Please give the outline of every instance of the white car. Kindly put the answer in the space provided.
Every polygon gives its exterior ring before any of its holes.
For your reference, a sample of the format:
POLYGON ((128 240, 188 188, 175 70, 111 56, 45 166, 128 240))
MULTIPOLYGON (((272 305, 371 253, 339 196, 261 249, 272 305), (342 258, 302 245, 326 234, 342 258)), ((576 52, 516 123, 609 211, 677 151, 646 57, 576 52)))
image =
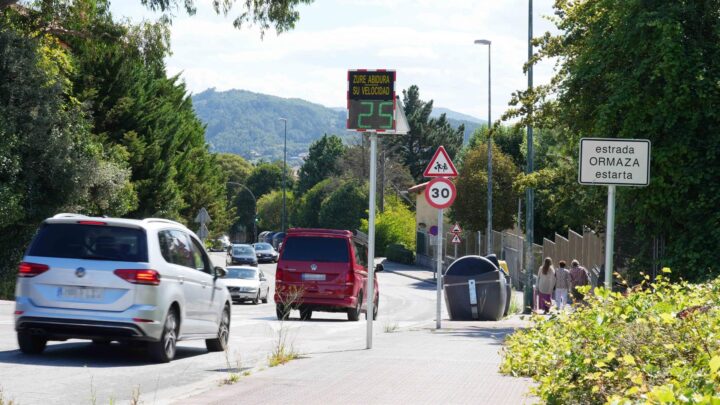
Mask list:
POLYGON ((227 268, 227 273, 223 280, 229 291, 232 298, 233 302, 250 301, 255 304, 261 301, 267 304, 269 293, 269 284, 265 275, 262 271, 255 267, 249 266, 232 266, 227 268))
POLYGON ((272 245, 268 243, 261 242, 253 244, 258 262, 271 262, 276 263, 279 256, 278 252, 274 249, 272 245))
POLYGON ((221 267, 214 267, 202 244, 194 233, 178 222, 161 219, 134 220, 130 219, 88 217, 76 214, 60 214, 44 221, 29 247, 19 267, 16 291, 15 325, 20 351, 35 354, 43 352, 49 340, 89 339, 96 343, 115 341, 145 341, 149 354, 156 361, 167 362, 174 358, 177 340, 204 339, 209 352, 226 350, 230 330, 231 298, 223 281, 226 270, 221 267))

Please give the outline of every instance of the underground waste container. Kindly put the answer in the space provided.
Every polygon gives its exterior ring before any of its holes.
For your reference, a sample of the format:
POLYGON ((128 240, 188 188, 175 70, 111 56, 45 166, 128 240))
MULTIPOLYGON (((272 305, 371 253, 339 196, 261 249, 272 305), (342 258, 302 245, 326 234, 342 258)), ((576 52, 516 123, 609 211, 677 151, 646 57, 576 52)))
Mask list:
POLYGON ((502 263, 498 260, 496 254, 491 254, 484 257, 488 258, 505 276, 506 280, 506 303, 504 311, 503 316, 507 316, 509 312, 510 305, 512 298, 512 285, 511 280, 508 269, 507 263, 503 260, 502 263))
POLYGON ((446 304, 451 320, 500 320, 503 316, 508 301, 506 276, 490 259, 480 256, 465 256, 458 259, 449 266, 443 278, 446 304))

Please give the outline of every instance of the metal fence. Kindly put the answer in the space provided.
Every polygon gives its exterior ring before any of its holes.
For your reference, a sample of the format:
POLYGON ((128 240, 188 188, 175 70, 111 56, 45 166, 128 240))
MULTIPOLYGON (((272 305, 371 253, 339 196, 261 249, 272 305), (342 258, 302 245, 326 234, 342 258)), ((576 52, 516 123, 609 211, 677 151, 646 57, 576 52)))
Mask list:
MULTIPOLYGON (((565 260, 569 264, 571 260, 576 259, 589 270, 593 285, 597 285, 604 259, 603 252, 604 244, 602 239, 597 233, 585 228, 582 235, 571 230, 566 238, 556 233, 553 241, 545 238, 542 245, 534 244, 532 248, 535 267, 539 267, 545 257, 551 257, 556 266, 560 260, 565 260)), ((525 248, 524 236, 506 232, 493 231, 492 253, 496 254, 499 258, 507 262, 514 289, 523 289, 526 278, 524 266, 525 258, 524 254, 525 248)), ((456 244, 452 243, 454 235, 449 232, 444 235, 443 242, 443 269, 447 268, 453 261, 460 257, 470 255, 488 255, 487 240, 481 231, 475 232, 464 232, 460 234, 460 243, 456 244)), ((435 269, 437 237, 423 231, 417 231, 417 264, 435 269)))

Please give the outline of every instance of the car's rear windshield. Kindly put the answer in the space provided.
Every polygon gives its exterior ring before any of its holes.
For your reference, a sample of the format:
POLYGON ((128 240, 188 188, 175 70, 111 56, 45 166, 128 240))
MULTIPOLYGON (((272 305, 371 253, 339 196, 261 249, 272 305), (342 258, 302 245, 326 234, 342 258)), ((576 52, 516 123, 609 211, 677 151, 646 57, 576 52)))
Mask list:
POLYGON ((32 243, 27 254, 31 256, 116 261, 139 262, 147 262, 148 258, 146 238, 146 233, 142 229, 103 225, 59 224, 43 224, 32 243))
POLYGON ((247 246, 236 246, 232 248, 232 254, 237 255, 250 255, 253 253, 253 249, 251 247, 247 246))
POLYGON ((272 246, 270 244, 264 243, 258 243, 254 245, 254 246, 256 250, 267 250, 272 249, 272 246))
POLYGON ((282 259, 289 261, 337 262, 349 262, 347 241, 342 238, 318 237, 289 237, 286 242, 283 248, 282 259))
POLYGON ((257 279, 257 270, 253 269, 233 268, 227 268, 228 272, 225 278, 244 279, 257 279))

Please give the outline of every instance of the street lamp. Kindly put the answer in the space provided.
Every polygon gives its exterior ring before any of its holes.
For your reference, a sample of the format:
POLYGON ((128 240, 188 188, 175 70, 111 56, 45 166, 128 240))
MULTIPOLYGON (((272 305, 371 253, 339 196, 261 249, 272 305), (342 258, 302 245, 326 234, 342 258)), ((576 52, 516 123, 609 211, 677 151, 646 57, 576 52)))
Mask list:
MULTIPOLYGON (((530 186, 526 191, 526 235, 525 264, 526 278, 524 288, 524 313, 531 313, 533 294, 532 290, 534 266, 533 244, 534 238, 534 189, 530 186)), ((528 0, 528 17, 528 93, 533 89, 533 65, 532 61, 533 51, 532 39, 533 35, 533 5, 532 0, 528 0)), ((533 156, 534 152, 532 117, 532 104, 530 104, 528 110, 527 137, 527 157, 526 172, 529 176, 534 170, 533 156)))
POLYGON ((247 190, 253 199, 254 205, 253 230, 253 240, 257 240, 257 202, 256 198, 253 193, 248 187, 243 184, 235 182, 230 181, 226 183, 234 185, 239 186, 247 190))
POLYGON ((284 122, 284 140, 283 163, 283 200, 282 223, 282 232, 285 232, 286 228, 286 174, 287 170, 286 166, 287 166, 286 162, 287 142, 287 118, 280 118, 279 120, 284 122))
POLYGON ((492 226, 492 216, 493 212, 492 201, 492 134, 491 130, 492 126, 491 115, 491 41, 484 39, 474 40, 474 44, 484 45, 488 45, 488 182, 487 205, 487 250, 488 254, 493 253, 492 226))

